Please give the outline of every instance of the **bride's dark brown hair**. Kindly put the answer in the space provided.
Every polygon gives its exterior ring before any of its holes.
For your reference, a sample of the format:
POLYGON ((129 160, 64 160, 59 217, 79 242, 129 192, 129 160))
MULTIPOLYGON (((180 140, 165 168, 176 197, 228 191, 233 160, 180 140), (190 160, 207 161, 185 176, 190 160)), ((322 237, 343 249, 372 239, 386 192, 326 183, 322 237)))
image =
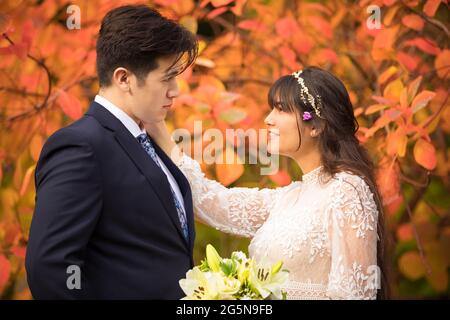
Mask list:
POLYGON ((378 209, 377 235, 379 240, 377 244, 377 264, 381 270, 381 288, 377 293, 377 299, 387 299, 389 295, 387 276, 386 245, 384 214, 381 197, 378 190, 374 174, 374 165, 365 149, 359 142, 356 135, 359 126, 354 114, 353 107, 348 93, 344 85, 339 79, 329 72, 316 67, 308 67, 302 70, 301 76, 308 90, 315 97, 320 94, 322 107, 320 111, 321 118, 318 117, 310 103, 304 103, 300 97, 300 91, 301 87, 294 76, 288 75, 279 78, 269 90, 268 101, 271 108, 276 106, 286 112, 296 114, 298 132, 300 133, 299 122, 302 118, 303 112, 309 112, 312 116, 312 120, 302 122, 307 125, 311 125, 320 130, 319 141, 319 148, 324 171, 332 176, 339 172, 347 171, 363 178, 372 192, 378 209))

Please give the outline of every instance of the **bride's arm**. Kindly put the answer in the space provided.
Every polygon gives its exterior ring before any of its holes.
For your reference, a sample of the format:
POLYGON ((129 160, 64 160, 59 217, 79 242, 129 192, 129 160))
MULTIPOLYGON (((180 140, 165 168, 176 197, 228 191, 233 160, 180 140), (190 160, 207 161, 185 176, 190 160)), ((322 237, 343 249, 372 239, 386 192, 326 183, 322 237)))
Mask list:
POLYGON ((377 266, 377 225, 378 211, 371 192, 366 183, 359 177, 350 175, 339 179, 339 184, 334 191, 329 209, 329 237, 331 245, 331 271, 329 275, 328 296, 332 299, 376 299, 377 289, 379 285, 381 275, 377 266))
POLYGON ((227 188, 216 181, 211 180, 206 178, 197 162, 183 153, 173 141, 164 123, 146 124, 145 126, 150 135, 155 141, 181 170, 189 181, 191 186, 193 202, 196 219, 213 227, 224 232, 246 237, 252 237, 261 226, 267 218, 279 192, 283 188, 271 189, 245 188, 227 188))

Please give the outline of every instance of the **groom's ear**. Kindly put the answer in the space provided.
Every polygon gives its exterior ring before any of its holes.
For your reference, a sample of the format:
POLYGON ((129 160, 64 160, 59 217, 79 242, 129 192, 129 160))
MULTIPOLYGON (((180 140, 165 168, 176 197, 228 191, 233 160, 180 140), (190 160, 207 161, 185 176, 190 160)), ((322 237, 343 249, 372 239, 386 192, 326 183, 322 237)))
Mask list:
POLYGON ((124 92, 128 92, 130 89, 130 73, 126 68, 120 67, 114 70, 112 78, 112 82, 124 92))

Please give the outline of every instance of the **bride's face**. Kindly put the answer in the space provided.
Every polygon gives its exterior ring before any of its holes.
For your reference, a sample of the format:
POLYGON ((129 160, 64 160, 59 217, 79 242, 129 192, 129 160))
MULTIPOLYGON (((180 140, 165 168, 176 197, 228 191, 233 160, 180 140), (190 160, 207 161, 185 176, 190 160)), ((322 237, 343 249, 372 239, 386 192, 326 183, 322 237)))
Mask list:
POLYGON ((301 156, 303 156, 312 152, 317 152, 317 139, 314 138, 316 131, 312 126, 305 124, 305 122, 301 120, 296 112, 287 112, 282 109, 279 103, 274 105, 274 107, 270 113, 266 118, 264 122, 268 127, 268 151, 273 154, 278 154, 287 156, 295 159, 301 156))
POLYGON ((268 151, 273 154, 277 154, 290 156, 297 151, 301 142, 297 126, 296 114, 283 111, 279 104, 276 104, 264 121, 268 128, 269 133, 268 136, 268 151))

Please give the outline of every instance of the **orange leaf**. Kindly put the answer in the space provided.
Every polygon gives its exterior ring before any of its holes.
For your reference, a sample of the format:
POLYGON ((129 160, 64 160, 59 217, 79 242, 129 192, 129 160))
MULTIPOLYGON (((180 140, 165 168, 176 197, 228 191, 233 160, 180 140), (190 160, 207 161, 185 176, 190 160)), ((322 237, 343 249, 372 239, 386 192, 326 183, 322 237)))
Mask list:
POLYGON ((32 177, 35 167, 35 165, 34 165, 30 167, 29 167, 26 172, 23 180, 21 188, 19 194, 22 197, 26 192, 32 177))
POLYGON ((278 172, 274 174, 269 176, 271 180, 277 184, 279 186, 285 186, 290 184, 291 182, 291 178, 288 173, 284 170, 279 170, 278 172))
POLYGON ((0 34, 5 34, 9 32, 11 28, 11 20, 7 15, 1 14, 0 15, 0 34))
POLYGON ((0 292, 2 292, 5 286, 8 281, 10 275, 11 267, 10 261, 2 254, 0 256, 0 292))
POLYGON ((314 42, 312 38, 308 35, 300 30, 299 30, 295 37, 293 38, 292 43, 293 41, 293 46, 297 52, 301 54, 305 54, 309 53, 314 46, 314 42))
POLYGON ((368 107, 365 112, 366 115, 372 114, 381 110, 383 110, 387 108, 389 106, 382 104, 375 104, 368 107))
POLYGON ((408 14, 410 15, 405 15, 402 19, 402 23, 406 26, 417 31, 421 31, 422 30, 424 26, 424 22, 422 18, 419 16, 415 14, 408 14))
POLYGON ((400 128, 395 131, 395 132, 388 135, 387 140, 387 153, 392 156, 399 155, 399 157, 404 157, 406 150, 407 142, 408 140, 404 129, 400 128))
POLYGON ((398 27, 390 27, 392 28, 387 28, 383 29, 377 33, 373 43, 373 47, 376 48, 390 49, 393 45, 397 37, 397 35, 398 27))
POLYGON ((324 49, 320 49, 314 56, 314 59, 316 59, 316 63, 321 64, 323 64, 329 62, 336 64, 338 63, 338 57, 336 53, 336 52, 331 49, 327 48, 322 48, 324 49))
POLYGON ((238 179, 243 174, 244 170, 244 166, 242 163, 242 161, 236 153, 233 148, 226 147, 221 155, 218 155, 216 159, 215 169, 217 178, 219 182, 226 186, 230 185, 232 183, 238 179))
POLYGON ((435 62, 434 64, 437 71, 438 76, 443 79, 449 79, 450 77, 450 50, 446 49, 442 50, 440 54, 436 57, 435 62))
POLYGON ((410 104, 416 95, 419 87, 422 80, 422 76, 419 76, 408 85, 408 104, 410 104))
POLYGON ((401 273, 411 280, 415 280, 419 279, 425 275, 425 268, 420 257, 419 253, 415 251, 409 251, 401 256, 398 262, 399 269, 401 273))
POLYGON ((233 163, 231 164, 216 164, 215 166, 217 178, 220 183, 221 183, 225 186, 227 186, 234 182, 239 178, 240 178, 244 171, 244 166, 241 164, 237 163, 233 163))
POLYGON ((400 105, 401 109, 405 111, 408 107, 409 103, 408 102, 408 96, 407 89, 405 86, 402 91, 400 97, 400 105))
POLYGON ((426 106, 431 99, 433 99, 436 94, 435 92, 425 90, 421 92, 414 98, 414 99, 411 106, 412 110, 413 114, 414 113, 420 110, 426 106))
MULTIPOLYGON (((397 203, 401 198, 400 192, 399 171, 398 165, 389 158, 383 158, 380 162, 377 171, 377 183, 382 197, 383 205, 388 207, 392 205, 397 203)), ((394 211, 387 210, 391 215, 394 211)))
POLYGON ((433 170, 436 166, 437 161, 436 158, 436 152, 435 147, 424 139, 418 139, 414 147, 414 157, 417 163, 429 170, 433 170))
POLYGON ((435 14, 439 6, 441 1, 439 0, 428 0, 425 4, 423 8, 423 12, 427 15, 431 17, 433 17, 435 14))
POLYGON ((385 82, 393 75, 397 73, 398 69, 398 68, 394 66, 391 66, 381 74, 378 78, 378 80, 379 84, 383 84, 385 82))
POLYGON ((38 161, 41 150, 43 146, 43 140, 41 135, 35 135, 32 139, 29 146, 32 159, 36 162, 38 161))
POLYGON ((70 94, 63 90, 59 90, 59 95, 57 101, 64 113, 72 119, 75 120, 79 119, 82 115, 82 110, 81 105, 78 99, 70 94))
POLYGON ((319 16, 309 16, 308 19, 309 23, 321 34, 326 38, 330 40, 333 36, 333 31, 331 27, 330 23, 323 18, 319 16))

